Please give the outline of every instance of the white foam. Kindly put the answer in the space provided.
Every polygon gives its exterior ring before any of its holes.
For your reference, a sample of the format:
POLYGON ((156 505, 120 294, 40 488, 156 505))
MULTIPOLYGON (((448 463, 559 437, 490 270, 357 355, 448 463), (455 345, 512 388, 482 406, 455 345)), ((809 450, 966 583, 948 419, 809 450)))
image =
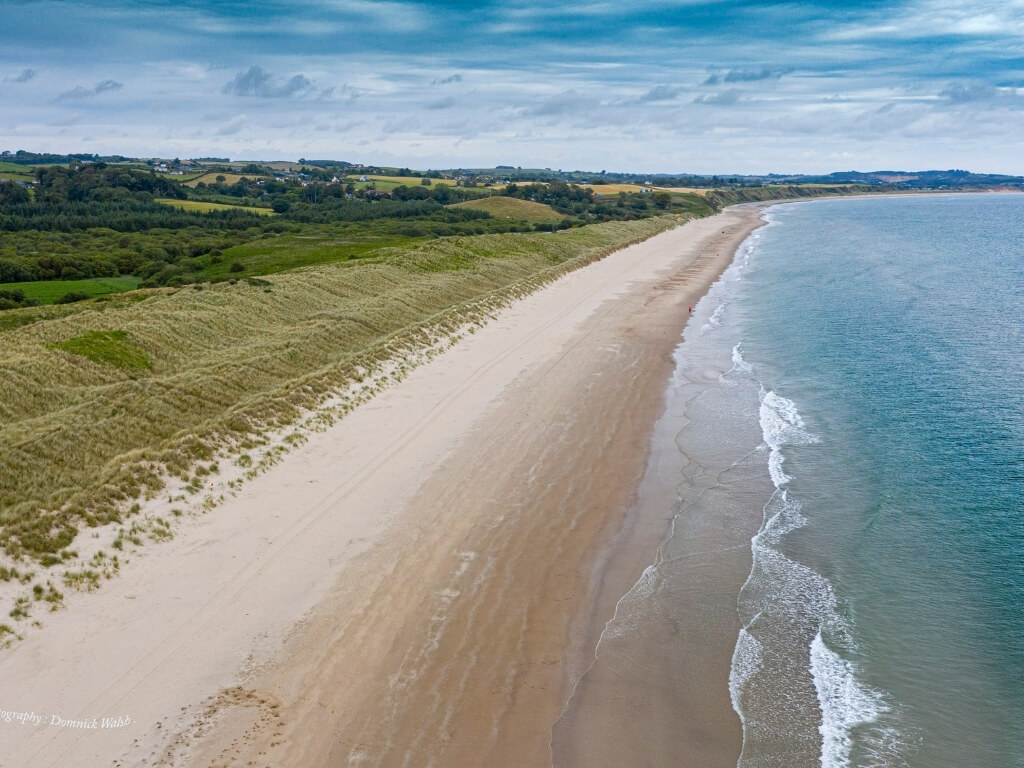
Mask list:
POLYGON ((850 764, 850 756, 853 744, 852 729, 873 722, 887 709, 880 694, 859 682, 857 678, 855 665, 841 657, 826 646, 819 629, 810 646, 810 668, 822 715, 822 723, 819 728, 822 738, 821 768, 847 768, 850 764))
POLYGON ((786 474, 782 467, 785 460, 781 450, 786 445, 805 445, 819 442, 817 437, 807 431, 802 418, 794 402, 772 391, 767 391, 762 388, 759 418, 764 440, 771 450, 768 463, 770 476, 776 488, 781 488, 791 481, 792 477, 786 474))
POLYGON ((744 713, 741 706, 740 698, 747 684, 757 673, 763 665, 763 645, 743 627, 739 634, 732 658, 729 679, 730 696, 733 708, 741 720, 741 724, 745 723, 744 713))
POLYGON ((742 354, 742 344, 740 343, 733 348, 731 356, 732 364, 732 368, 730 372, 735 371, 748 374, 752 372, 752 367, 745 359, 742 354))
POLYGON ((706 323, 702 326, 701 333, 703 334, 722 326, 722 317, 727 305, 726 302, 723 301, 718 304, 706 323))
POLYGON ((598 642, 599 647, 603 640, 625 636, 642 628, 645 622, 649 619, 651 608, 650 600, 657 591, 661 583, 661 579, 658 573, 657 565, 652 564, 645 569, 633 587, 617 601, 613 617, 607 622, 598 642))

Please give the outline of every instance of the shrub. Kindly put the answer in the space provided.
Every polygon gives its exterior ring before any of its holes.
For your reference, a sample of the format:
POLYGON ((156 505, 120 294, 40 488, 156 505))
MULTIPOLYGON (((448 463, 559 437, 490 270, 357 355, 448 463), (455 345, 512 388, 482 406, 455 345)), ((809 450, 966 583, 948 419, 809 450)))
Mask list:
POLYGON ((65 304, 72 303, 88 299, 90 296, 86 293, 79 291, 72 291, 65 294, 55 302, 59 304, 65 304))
POLYGON ((244 265, 240 262, 236 261, 230 265, 229 271, 235 273, 244 271, 245 269, 244 265))

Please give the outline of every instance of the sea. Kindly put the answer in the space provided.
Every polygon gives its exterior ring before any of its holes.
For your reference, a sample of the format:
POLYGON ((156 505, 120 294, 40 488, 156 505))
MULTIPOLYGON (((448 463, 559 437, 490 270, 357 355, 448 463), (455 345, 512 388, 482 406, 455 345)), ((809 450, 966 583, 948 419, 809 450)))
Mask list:
MULTIPOLYGON (((600 660, 643 669, 650 690, 673 685, 673 664, 701 651, 670 619, 693 620, 691 592, 714 585, 715 569, 694 569, 694 519, 702 520, 700 531, 733 530, 745 556, 740 589, 724 598, 735 617, 728 679, 701 681, 702 686, 726 688, 743 734, 739 768, 908 766, 914 768, 1024 768, 1024 194, 897 195, 772 205, 729 268, 696 308, 679 349, 653 456, 675 455, 671 529, 654 562, 621 601, 597 648, 600 660), (651 648, 678 650, 650 659, 651 648)), ((697 689, 678 693, 690 700, 703 694, 697 689)))

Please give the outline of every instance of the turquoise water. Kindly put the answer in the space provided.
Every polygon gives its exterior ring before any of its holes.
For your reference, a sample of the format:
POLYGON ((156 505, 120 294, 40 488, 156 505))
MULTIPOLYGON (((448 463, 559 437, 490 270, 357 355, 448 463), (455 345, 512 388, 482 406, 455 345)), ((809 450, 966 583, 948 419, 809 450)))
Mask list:
POLYGON ((823 201, 773 207, 727 279, 707 296, 709 318, 697 343, 731 349, 733 366, 720 383, 736 390, 736 405, 761 424, 764 443, 759 449, 776 489, 765 501, 763 528, 753 542, 753 568, 738 602, 743 629, 733 658, 732 692, 746 734, 740 766, 893 766, 1001 768, 1024 765, 1024 195, 952 195, 823 201))

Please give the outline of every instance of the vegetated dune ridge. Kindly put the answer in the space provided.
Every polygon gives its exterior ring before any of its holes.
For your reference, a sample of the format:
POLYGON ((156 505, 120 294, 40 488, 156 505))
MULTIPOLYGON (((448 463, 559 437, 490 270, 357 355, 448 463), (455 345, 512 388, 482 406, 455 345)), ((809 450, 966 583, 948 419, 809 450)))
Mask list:
MULTIPOLYGON (((124 577, 49 620, 51 625, 0 656, 8 707, 66 719, 127 717, 124 726, 94 729, 53 726, 7 730, 0 765, 97 765, 248 765, 402 764, 473 765, 547 765, 550 728, 601 626, 579 626, 579 616, 599 615, 592 597, 617 591, 593 570, 598 554, 621 528, 645 462, 646 446, 688 310, 730 259, 737 243, 758 222, 755 211, 732 211, 680 227, 569 275, 507 308, 493 321, 303 445, 212 514, 189 522, 169 545, 147 548, 124 577)), ((637 576, 626 568, 618 578, 621 594, 637 576)), ((633 560, 641 570, 652 549, 639 546, 633 560)))
MULTIPOLYGON (((260 432, 287 424, 343 387, 372 374, 410 350, 423 348, 485 318, 498 307, 614 250, 675 225, 675 221, 662 219, 599 225, 552 235, 502 235, 436 240, 411 249, 389 249, 383 256, 278 274, 270 278, 129 294, 102 302, 7 312, 4 321, 34 321, 20 327, 0 326, 0 464, 5 470, 0 492, 0 565, 64 562, 66 569, 97 568, 71 554, 81 543, 80 528, 127 521, 126 511, 140 496, 158 491, 169 475, 190 483, 193 493, 208 485, 204 478, 226 454, 248 451, 260 444, 260 432), (126 364, 141 355, 142 365, 126 364)), ((104 533, 111 545, 119 532, 104 533)), ((10 579, 0 585, 10 593, 10 579)))

